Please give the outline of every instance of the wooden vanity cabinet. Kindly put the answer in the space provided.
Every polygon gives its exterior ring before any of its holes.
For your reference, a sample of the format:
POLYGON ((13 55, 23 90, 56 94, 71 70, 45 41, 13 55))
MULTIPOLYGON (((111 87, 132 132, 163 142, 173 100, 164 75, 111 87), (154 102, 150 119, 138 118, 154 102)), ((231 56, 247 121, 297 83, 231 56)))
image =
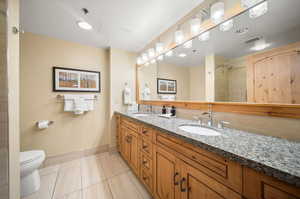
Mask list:
POLYGON ((300 199, 300 188, 298 188, 288 185, 273 178, 262 174, 253 170, 253 169, 248 168, 244 168, 243 170, 244 178, 244 191, 243 191, 245 198, 250 199, 300 199))
POLYGON ((117 133, 117 141, 120 146, 118 147, 119 151, 138 177, 155 199, 255 199, 300 199, 300 189, 279 181, 273 178, 248 168, 244 167, 237 163, 224 158, 201 148, 190 144, 183 140, 152 129, 145 125, 131 120, 121 116, 118 124, 119 133, 117 133))

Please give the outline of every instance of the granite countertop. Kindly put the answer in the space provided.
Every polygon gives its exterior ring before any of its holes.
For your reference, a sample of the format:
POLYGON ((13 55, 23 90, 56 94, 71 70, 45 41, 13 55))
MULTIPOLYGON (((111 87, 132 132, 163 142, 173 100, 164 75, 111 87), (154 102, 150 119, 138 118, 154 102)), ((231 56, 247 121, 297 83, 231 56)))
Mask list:
POLYGON ((295 186, 300 187, 300 143, 269 136, 265 136, 229 128, 218 130, 222 134, 219 136, 203 136, 186 132, 179 129, 178 127, 183 124, 195 124, 195 121, 177 118, 173 118, 169 119, 160 117, 154 114, 150 114, 147 116, 138 117, 133 114, 122 112, 115 112, 117 113, 143 123, 159 130, 164 133, 180 138, 194 145, 215 153, 219 155, 253 169, 260 171, 269 176, 271 176, 295 186))

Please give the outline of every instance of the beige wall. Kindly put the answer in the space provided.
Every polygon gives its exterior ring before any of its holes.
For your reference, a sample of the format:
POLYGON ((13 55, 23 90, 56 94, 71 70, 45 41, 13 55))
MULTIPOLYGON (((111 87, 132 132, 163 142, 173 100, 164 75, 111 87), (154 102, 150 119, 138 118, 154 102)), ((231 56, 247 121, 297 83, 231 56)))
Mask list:
POLYGON ((159 78, 168 79, 177 80, 177 91, 176 100, 185 100, 189 99, 190 92, 189 79, 189 68, 187 67, 183 67, 169 64, 165 63, 160 63, 158 66, 158 76, 159 78))
POLYGON ((109 143, 110 147, 114 147, 116 145, 115 132, 115 118, 113 117, 114 111, 122 111, 126 110, 127 106, 123 104, 122 93, 126 82, 132 90, 132 101, 135 101, 136 97, 136 60, 137 54, 118 49, 112 48, 110 50, 110 78, 109 82, 110 86, 110 123, 111 121, 110 128, 111 134, 109 143))
POLYGON ((204 101, 206 100, 205 91, 205 66, 200 66, 196 67, 190 67, 189 69, 190 77, 189 75, 190 85, 190 100, 193 101, 204 101))
POLYGON ((101 146, 107 146, 109 141, 108 117, 109 111, 109 54, 108 50, 86 46, 30 33, 26 33, 21 35, 21 121, 21 150, 44 149, 48 156, 54 156, 71 152, 97 148, 101 146), (69 112, 63 112, 63 101, 56 99, 57 93, 52 92, 52 66, 58 66, 100 71, 101 73, 101 92, 97 101, 95 101, 95 110, 84 114, 85 115, 76 116, 69 112), (35 123, 40 120, 53 120, 54 124, 45 130, 39 130, 35 127, 35 123))

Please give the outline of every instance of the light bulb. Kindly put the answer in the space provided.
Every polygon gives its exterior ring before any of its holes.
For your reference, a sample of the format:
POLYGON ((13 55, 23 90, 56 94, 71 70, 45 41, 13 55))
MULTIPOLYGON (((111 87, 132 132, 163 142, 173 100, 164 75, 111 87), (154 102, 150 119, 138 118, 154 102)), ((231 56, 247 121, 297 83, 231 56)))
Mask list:
POLYGON ((153 58, 155 55, 155 50, 152 48, 151 47, 148 51, 148 54, 149 58, 153 58))
POLYGON ((214 3, 211 7, 211 20, 216 24, 220 24, 218 23, 222 22, 225 14, 225 4, 222 2, 216 2, 218 3, 214 3))
POLYGON ((256 18, 257 18, 267 13, 268 9, 268 2, 266 1, 254 7, 249 10, 249 17, 253 19, 256 18))
POLYGON ((145 66, 149 66, 150 64, 151 63, 147 62, 146 61, 145 66))
POLYGON ((192 40, 188 41, 183 44, 183 47, 187 49, 192 48, 192 43, 193 45, 192 40))
POLYGON ((167 52, 166 55, 168 57, 174 56, 173 55, 173 51, 171 50, 167 52))
POLYGON ((205 41, 209 40, 210 36, 210 32, 208 31, 203 33, 199 36, 199 40, 201 41, 205 41))
POLYGON ((138 57, 137 60, 137 64, 140 65, 143 63, 143 59, 140 57, 138 57))
POLYGON ((233 28, 234 22, 232 18, 231 20, 229 20, 225 22, 220 25, 220 30, 224 32, 227 31, 228 31, 233 28))
POLYGON ((174 33, 175 37, 175 43, 178 44, 182 44, 184 40, 184 35, 182 30, 178 30, 174 33))
POLYGON ((148 57, 146 53, 143 53, 142 56, 143 61, 146 62, 148 61, 148 57))
POLYGON ((156 43, 156 53, 159 54, 163 53, 164 49, 164 44, 160 42, 158 43, 156 43))
POLYGON ((190 27, 191 35, 194 36, 195 36, 199 34, 201 29, 201 19, 199 18, 195 18, 191 20, 190 23, 190 27))

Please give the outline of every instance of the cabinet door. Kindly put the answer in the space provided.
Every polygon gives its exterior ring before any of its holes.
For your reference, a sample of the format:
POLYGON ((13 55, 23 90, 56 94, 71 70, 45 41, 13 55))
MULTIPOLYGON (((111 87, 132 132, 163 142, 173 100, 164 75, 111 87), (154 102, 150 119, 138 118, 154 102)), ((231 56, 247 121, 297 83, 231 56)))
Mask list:
POLYGON ((130 164, 132 167, 135 173, 138 174, 139 172, 139 162, 138 143, 138 134, 134 132, 130 132, 129 130, 128 137, 130 145, 130 164))
POLYGON ((180 181, 180 185, 181 197, 183 199, 241 199, 242 197, 237 193, 233 191, 217 181, 203 173, 199 170, 191 166, 184 162, 182 162, 181 165, 181 173, 182 177, 180 181))
POLYGON ((154 152, 154 182, 155 180, 154 184, 155 188, 154 189, 155 195, 157 199, 176 199, 180 198, 179 185, 180 176, 179 169, 179 163, 177 159, 173 155, 169 153, 165 150, 159 147, 155 147, 154 152))
POLYGON ((127 128, 122 128, 122 154, 125 159, 129 162, 130 162, 131 144, 130 146, 130 144, 129 133, 127 128))

